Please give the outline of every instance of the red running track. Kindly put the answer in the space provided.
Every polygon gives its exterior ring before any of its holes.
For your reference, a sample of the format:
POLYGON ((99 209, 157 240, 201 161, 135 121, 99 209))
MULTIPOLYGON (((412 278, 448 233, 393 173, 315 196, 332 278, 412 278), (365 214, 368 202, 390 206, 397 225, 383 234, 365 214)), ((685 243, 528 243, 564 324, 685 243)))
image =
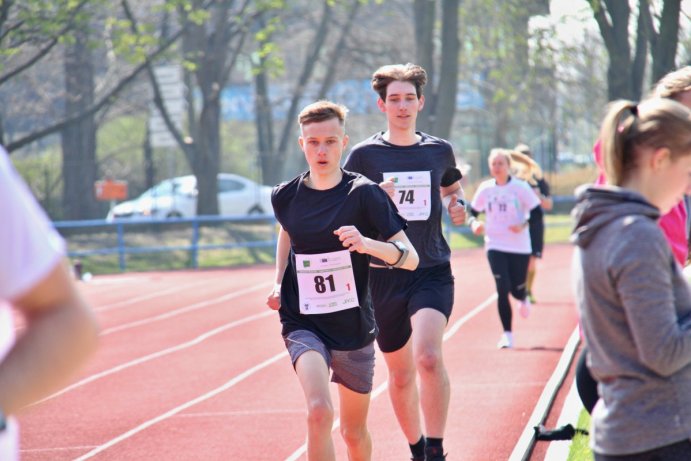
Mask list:
MULTIPOLYGON (((278 315, 263 304, 273 278, 273 266, 244 268, 100 276, 80 286, 96 310, 103 329, 99 351, 72 384, 23 412, 21 417, 23 461, 89 459, 112 460, 304 460, 305 418, 303 396, 282 343, 278 315)), ((455 308, 447 329, 444 353, 452 387, 451 403, 445 444, 451 460, 506 460, 510 456, 577 322, 569 278, 571 246, 549 246, 539 266, 535 292, 538 302, 528 320, 514 314, 515 350, 496 350, 501 329, 495 303, 493 282, 483 250, 464 250, 453 253, 452 265, 456 280, 455 308)), ((378 353, 369 423, 374 445, 373 460, 408 460, 408 446, 395 420, 386 391, 386 367, 378 353)), ((337 428, 334 432, 338 459, 347 459, 337 428)))

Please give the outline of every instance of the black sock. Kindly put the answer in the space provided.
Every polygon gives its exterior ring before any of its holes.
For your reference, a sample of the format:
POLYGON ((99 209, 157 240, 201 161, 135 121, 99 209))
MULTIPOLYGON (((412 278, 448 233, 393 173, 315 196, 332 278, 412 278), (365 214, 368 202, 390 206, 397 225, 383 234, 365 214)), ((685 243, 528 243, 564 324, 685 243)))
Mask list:
POLYGON ((425 448, 426 440, 424 436, 421 436, 421 437, 417 443, 413 444, 409 444, 409 445, 412 455, 417 457, 420 456, 424 456, 424 452, 425 448))
POLYGON ((429 438, 429 436, 426 440, 426 445, 429 447, 438 447, 443 449, 443 438, 429 438))

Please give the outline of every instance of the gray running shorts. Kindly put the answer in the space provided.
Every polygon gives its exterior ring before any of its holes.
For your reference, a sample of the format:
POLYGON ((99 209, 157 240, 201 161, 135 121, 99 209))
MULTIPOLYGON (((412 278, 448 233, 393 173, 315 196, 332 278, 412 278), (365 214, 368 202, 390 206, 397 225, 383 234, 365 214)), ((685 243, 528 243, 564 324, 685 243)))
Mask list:
POLYGON ((313 350, 321 354, 327 365, 332 371, 331 381, 340 384, 357 393, 366 394, 371 392, 373 385, 375 351, 373 342, 362 348, 348 351, 336 350, 329 350, 317 335, 307 330, 296 330, 283 337, 294 367, 300 356, 305 352, 313 350))

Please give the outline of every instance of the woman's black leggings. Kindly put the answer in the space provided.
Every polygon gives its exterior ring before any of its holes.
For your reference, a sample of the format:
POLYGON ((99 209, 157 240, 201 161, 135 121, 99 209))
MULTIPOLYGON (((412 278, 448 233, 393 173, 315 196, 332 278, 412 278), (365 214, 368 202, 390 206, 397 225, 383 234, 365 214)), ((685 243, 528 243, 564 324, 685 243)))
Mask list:
POLYGON ((491 270, 494 275, 498 298, 498 308, 499 314, 504 331, 512 331, 512 311, 509 299, 509 293, 518 300, 525 300, 526 296, 526 280, 530 254, 523 254, 511 253, 495 250, 488 250, 487 256, 491 270))
POLYGON ((597 384, 596 380, 592 376, 586 364, 587 348, 584 346, 581 351, 581 353, 576 366, 575 377, 576 385, 579 396, 586 410, 587 410, 590 415, 596 403, 599 398, 597 384))

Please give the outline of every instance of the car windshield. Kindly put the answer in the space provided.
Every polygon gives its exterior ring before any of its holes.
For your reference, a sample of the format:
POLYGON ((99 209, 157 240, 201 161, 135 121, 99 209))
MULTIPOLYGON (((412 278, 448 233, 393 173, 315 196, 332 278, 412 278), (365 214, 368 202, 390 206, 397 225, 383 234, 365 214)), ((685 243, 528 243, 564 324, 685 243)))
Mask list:
POLYGON ((173 195, 174 191, 179 194, 182 193, 189 193, 194 190, 195 182, 194 176, 189 178, 179 178, 166 180, 146 191, 140 197, 156 197, 169 196, 173 195))

